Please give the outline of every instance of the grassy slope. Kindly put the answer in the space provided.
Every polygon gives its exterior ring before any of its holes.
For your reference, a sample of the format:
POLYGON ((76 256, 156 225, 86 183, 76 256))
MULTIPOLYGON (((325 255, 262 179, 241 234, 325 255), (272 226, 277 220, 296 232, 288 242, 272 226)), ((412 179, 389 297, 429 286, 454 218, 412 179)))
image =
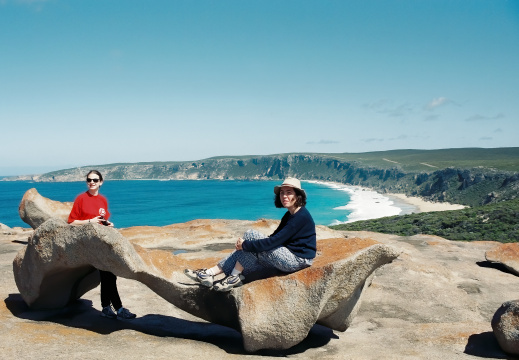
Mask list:
POLYGON ((482 167, 508 171, 519 171, 519 147, 513 148, 497 148, 493 149, 475 148, 446 149, 434 150, 398 150, 352 154, 327 154, 336 158, 351 161, 358 161, 361 163, 375 167, 386 168, 398 167, 405 171, 420 171, 431 172, 449 167, 462 168, 469 168, 482 167))
MULTIPOLYGON (((376 152, 356 153, 293 153, 265 155, 266 156, 278 156, 283 157, 291 155, 302 155, 321 156, 348 162, 356 162, 367 166, 385 169, 398 167, 405 171, 416 172, 432 172, 449 167, 466 168, 482 167, 508 171, 519 171, 519 147, 512 148, 469 148, 426 150, 393 150, 376 152)), ((200 162, 206 160, 228 159, 247 160, 264 156, 262 155, 243 155, 239 156, 220 156, 192 162, 200 162)), ((142 162, 136 164, 147 165, 164 165, 185 163, 178 161, 170 162, 142 162)), ((128 164, 107 164, 111 165, 130 165, 128 164)))

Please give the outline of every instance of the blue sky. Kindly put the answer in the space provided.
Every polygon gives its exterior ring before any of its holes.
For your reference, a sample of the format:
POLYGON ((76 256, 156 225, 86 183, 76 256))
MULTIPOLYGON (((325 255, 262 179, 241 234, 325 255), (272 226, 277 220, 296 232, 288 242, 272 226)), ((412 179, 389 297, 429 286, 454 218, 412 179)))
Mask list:
POLYGON ((129 0, 0 0, 0 175, 27 174, 77 166, 125 162, 197 160, 213 156, 234 155, 257 155, 292 152, 350 153, 398 149, 428 149, 470 147, 518 147, 519 114, 519 0, 382 0, 374 1, 214 0, 141 1, 129 0))

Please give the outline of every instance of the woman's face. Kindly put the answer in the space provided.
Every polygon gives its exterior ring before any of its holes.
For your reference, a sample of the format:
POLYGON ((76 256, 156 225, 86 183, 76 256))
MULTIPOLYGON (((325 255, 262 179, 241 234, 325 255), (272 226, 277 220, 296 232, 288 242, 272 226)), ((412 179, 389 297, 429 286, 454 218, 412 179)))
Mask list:
POLYGON ((297 200, 297 195, 295 191, 292 187, 286 186, 282 186, 279 193, 281 203, 283 207, 289 209, 294 208, 297 200))
POLYGON ((90 192, 94 192, 98 191, 100 186, 101 186, 102 182, 97 174, 93 173, 90 173, 87 177, 87 186, 90 192))

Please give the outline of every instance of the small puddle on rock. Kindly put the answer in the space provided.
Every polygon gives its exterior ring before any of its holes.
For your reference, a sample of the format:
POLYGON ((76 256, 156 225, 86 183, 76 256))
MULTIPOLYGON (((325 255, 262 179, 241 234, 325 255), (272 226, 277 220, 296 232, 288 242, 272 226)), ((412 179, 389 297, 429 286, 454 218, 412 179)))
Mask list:
POLYGON ((176 251, 172 251, 173 255, 176 255, 184 253, 188 253, 190 251, 184 250, 174 250, 176 251))

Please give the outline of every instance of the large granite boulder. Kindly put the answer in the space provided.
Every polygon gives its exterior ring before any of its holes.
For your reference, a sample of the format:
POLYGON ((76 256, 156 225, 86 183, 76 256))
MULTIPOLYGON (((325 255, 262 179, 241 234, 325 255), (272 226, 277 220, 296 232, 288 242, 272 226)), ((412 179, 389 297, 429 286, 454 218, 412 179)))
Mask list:
POLYGON ((484 254, 487 260, 492 262, 501 264, 507 268, 512 273, 519 276, 519 243, 504 243, 506 244, 501 244, 489 250, 484 254))
POLYGON ((491 322, 492 328, 500 346, 505 352, 516 355, 519 355, 519 300, 505 302, 496 312, 491 322))
POLYGON ((51 218, 35 230, 26 248, 19 252, 13 263, 15 279, 20 293, 27 304, 33 308, 59 308, 78 298, 97 284, 96 269, 110 271, 116 275, 141 282, 172 304, 194 315, 209 321, 234 328, 242 332, 245 347, 249 352, 264 348, 283 349, 291 347, 304 339, 313 325, 318 323, 340 331, 347 329, 356 313, 363 289, 368 283, 374 271, 383 264, 390 262, 398 256, 391 248, 371 240, 349 239, 326 239, 318 242, 319 255, 312 267, 293 274, 278 276, 251 282, 228 293, 221 293, 189 282, 182 272, 185 267, 196 267, 196 262, 162 250, 149 250, 130 243, 115 229, 92 224, 80 226, 71 226, 59 219, 51 218))
MULTIPOLYGON (((60 308, 79 298, 99 283, 98 269, 108 271, 118 276, 138 281, 144 284, 160 296, 181 309, 205 320, 233 328, 242 332, 245 350, 252 351, 263 349, 287 349, 302 341, 315 323, 343 332, 349 327, 359 307, 363 289, 369 285, 375 270, 400 255, 390 247, 370 239, 346 238, 318 239, 318 255, 312 267, 292 274, 275 276, 250 282, 227 293, 217 292, 190 281, 183 273, 184 268, 211 267, 230 250, 219 248, 211 252, 195 251, 179 252, 168 249, 150 249, 137 245, 138 241, 130 241, 116 229, 94 224, 72 226, 50 212, 47 220, 35 229, 26 247, 19 252, 13 263, 15 280, 22 297, 31 308, 60 308)), ((205 223, 186 223, 183 227, 188 230, 200 226, 209 233, 216 230, 214 225, 205 223)), ((24 206, 27 219, 34 219, 28 206, 24 206)), ((258 221, 259 226, 271 226, 270 221, 258 221)), ((165 227, 174 234, 178 226, 165 227)), ((122 232, 133 237, 131 228, 122 232)), ((192 240, 186 240, 182 243, 187 246, 192 240)), ((147 238, 140 243, 150 243, 147 238)), ((225 236, 217 232, 216 237, 225 236)), ((150 234, 156 233, 149 227, 150 234)))
POLYGON ((34 229, 35 229, 51 217, 55 217, 67 221, 72 208, 73 203, 69 202, 64 203, 51 200, 40 195, 35 188, 33 188, 25 192, 19 207, 19 214, 22 220, 34 229))

